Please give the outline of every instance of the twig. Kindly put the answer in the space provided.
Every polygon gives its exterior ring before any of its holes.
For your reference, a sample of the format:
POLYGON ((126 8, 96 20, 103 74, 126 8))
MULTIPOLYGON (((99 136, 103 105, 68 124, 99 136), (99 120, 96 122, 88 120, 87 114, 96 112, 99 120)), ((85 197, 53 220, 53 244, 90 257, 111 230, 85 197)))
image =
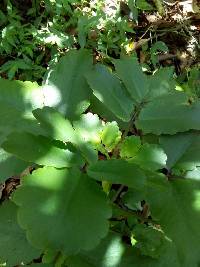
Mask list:
POLYGON ((125 187, 124 185, 121 185, 117 191, 116 193, 111 200, 112 203, 114 203, 117 199, 125 187))

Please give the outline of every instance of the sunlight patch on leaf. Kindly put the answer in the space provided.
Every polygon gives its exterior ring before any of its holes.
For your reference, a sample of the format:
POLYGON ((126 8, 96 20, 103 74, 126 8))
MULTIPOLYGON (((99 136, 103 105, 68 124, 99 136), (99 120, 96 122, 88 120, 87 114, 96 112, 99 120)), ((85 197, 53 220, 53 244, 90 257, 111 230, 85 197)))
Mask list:
POLYGON ((107 266, 112 267, 118 266, 120 264, 121 258, 125 250, 125 247, 121 245, 121 238, 118 236, 114 236, 116 237, 112 239, 107 248, 103 259, 103 266, 107 266))
POLYGON ((44 85, 42 88, 44 98, 44 102, 45 106, 49 106, 54 107, 60 104, 62 99, 61 93, 58 88, 57 86, 52 83, 48 85, 44 85))
POLYGON ((193 206, 194 210, 200 212, 200 191, 198 190, 197 190, 193 192, 194 198, 193 206))

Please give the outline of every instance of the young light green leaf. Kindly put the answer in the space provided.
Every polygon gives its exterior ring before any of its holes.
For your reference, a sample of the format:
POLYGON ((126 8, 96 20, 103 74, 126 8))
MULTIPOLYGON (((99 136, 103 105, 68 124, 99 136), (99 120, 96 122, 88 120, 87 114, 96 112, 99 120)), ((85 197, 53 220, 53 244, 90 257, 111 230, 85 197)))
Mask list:
POLYGON ((144 187, 145 186, 146 178, 145 174, 144 174, 140 168, 136 165, 132 163, 129 163, 124 160, 116 159, 110 159, 112 160, 101 161, 95 162, 97 163, 90 165, 87 171, 88 175, 97 180, 102 181, 106 181, 110 182, 114 184, 120 184, 129 186, 132 188, 140 189, 144 187))
POLYGON ((68 118, 71 120, 77 119, 87 108, 89 105, 90 89, 86 81, 84 76, 87 72, 91 70, 92 66, 92 57, 89 51, 81 49, 82 50, 71 50, 63 57, 61 59, 54 69, 52 69, 49 75, 43 88, 43 92, 45 97, 45 106, 54 106, 58 107, 59 111, 63 113, 68 118), (49 99, 51 95, 52 99, 49 99))
POLYGON ((100 241, 104 237, 107 235, 109 225, 107 220, 112 214, 105 195, 98 184, 91 180, 87 175, 81 174, 79 170, 74 168, 60 170, 50 167, 44 167, 23 178, 21 187, 14 193, 14 201, 19 207, 19 211, 18 216, 20 225, 27 231, 27 236, 31 243, 37 247, 43 249, 57 250, 66 255, 74 254, 82 249, 87 250, 93 249, 100 241))
POLYGON ((108 152, 112 151, 119 142, 121 138, 122 133, 121 132, 116 122, 114 121, 115 122, 106 123, 106 124, 103 128, 102 132, 101 133, 101 139, 103 144, 108 152))
POLYGON ((29 244, 26 238, 25 232, 21 229, 17 223, 17 207, 13 202, 6 200, 0 207, 0 241, 1 239, 0 246, 0 265, 6 262, 6 266, 10 267, 20 265, 23 261, 23 264, 28 263, 34 259, 40 257, 41 251, 36 249, 29 244))
POLYGON ((154 7, 145 0, 136 0, 136 4, 137 8, 138 8, 142 10, 152 10, 153 8, 154 7))
POLYGON ((112 112, 120 119, 124 121, 129 121, 131 118, 131 114, 134 108, 133 105, 133 101, 131 101, 126 92, 119 79, 106 68, 105 66, 101 65, 97 65, 95 69, 87 74, 86 77, 89 84, 93 91, 93 94, 112 112))
POLYGON ((175 92, 177 93, 162 96, 157 98, 145 106, 142 110, 135 125, 145 133, 153 133, 158 135, 163 134, 174 134, 178 132, 183 132, 192 129, 196 130, 200 130, 200 115, 199 117, 200 109, 200 103, 199 101, 195 103, 190 105, 187 98, 186 94, 179 92, 175 92))
POLYGON ((140 103, 144 99, 147 94, 149 90, 149 85, 147 77, 142 71, 142 69, 138 63, 137 59, 133 57, 127 57, 122 59, 114 60, 115 68, 116 66, 116 71, 118 75, 125 85, 131 96, 136 102, 140 103))
POLYGON ((65 147, 61 148, 55 145, 55 143, 49 139, 43 136, 36 136, 32 134, 24 132, 20 133, 21 132, 16 132, 9 135, 7 139, 2 145, 3 149, 9 153, 11 153, 23 160, 36 163, 42 165, 53 166, 59 168, 66 167, 70 167, 75 164, 82 164, 82 161, 78 153, 74 153, 65 147))
POLYGON ((127 136, 123 141, 120 146, 120 156, 123 158, 131 158, 135 156, 139 149, 140 149, 141 145, 140 137, 136 136, 127 136))

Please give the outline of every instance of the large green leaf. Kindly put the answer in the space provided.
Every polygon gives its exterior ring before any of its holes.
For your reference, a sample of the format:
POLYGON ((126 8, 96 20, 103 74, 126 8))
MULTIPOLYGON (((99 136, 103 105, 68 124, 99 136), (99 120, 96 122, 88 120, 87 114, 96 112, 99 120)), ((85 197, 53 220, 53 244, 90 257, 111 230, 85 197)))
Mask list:
POLYGON ((163 256, 162 253, 166 248, 166 244, 170 241, 165 237, 164 232, 154 226, 148 226, 144 224, 138 224, 133 228, 132 233, 135 240, 136 240, 135 247, 139 249, 141 254, 145 256, 148 256, 155 259, 158 259, 163 256))
POLYGON ((0 143, 2 143, 7 135, 14 130, 21 129, 19 130, 25 129, 23 130, 30 131, 39 132, 39 128, 37 124, 32 115, 31 111, 35 108, 43 106, 43 97, 41 88, 36 83, 17 81, 9 81, 4 79, 0 79, 0 139, 0 143))
POLYGON ((122 59, 114 60, 115 68, 116 66, 116 71, 118 75, 121 79, 125 85, 131 96, 134 100, 140 103, 144 98, 147 94, 149 90, 149 85, 147 77, 143 72, 141 67, 138 63, 137 59, 134 57, 127 57, 122 59))
POLYGON ((164 134, 174 134, 178 132, 182 132, 187 131, 191 129, 200 130, 200 101, 193 104, 189 104, 187 97, 184 93, 178 92, 176 93, 162 96, 157 98, 145 106, 142 110, 135 125, 145 133, 164 134))
POLYGON ((101 132, 103 127, 102 128, 102 123, 99 118, 98 115, 90 113, 85 114, 81 115, 79 120, 73 122, 73 125, 77 133, 83 141, 87 142, 91 142, 93 144, 97 144, 101 142, 100 135, 101 132))
POLYGON ((63 57, 51 71, 47 78, 46 83, 43 88, 43 92, 45 97, 45 106, 55 106, 71 120, 75 119, 82 113, 86 110, 89 105, 90 89, 86 81, 84 76, 87 72, 91 70, 92 66, 92 57, 89 51, 85 50, 71 50, 63 57))
POLYGON ((166 153, 168 158, 167 160, 167 164, 168 168, 172 168, 173 167, 177 169, 184 170, 191 170, 198 166, 200 166, 200 137, 198 133, 182 133, 172 136, 164 136, 160 138, 160 142, 166 153))
POLYGON ((167 180, 154 177, 154 178, 150 180, 149 186, 148 201, 150 205, 151 215, 153 219, 157 221, 161 228, 174 245, 174 253, 176 253, 178 262, 180 267, 187 267, 189 266, 198 267, 200 260, 200 249, 199 245, 200 239, 199 225, 200 217, 200 182, 195 180, 187 179, 180 179, 169 182, 167 180))
POLYGON ((112 160, 100 161, 96 162, 98 163, 93 164, 89 167, 87 171, 88 175, 99 181, 108 181, 114 184, 121 184, 129 186, 132 188, 140 189, 144 187, 146 180, 146 178, 144 174, 140 168, 136 165, 132 163, 129 163, 124 160, 116 159, 110 159, 112 160))
POLYGON ((151 100, 157 97, 168 94, 174 90, 175 90, 175 81, 173 77, 174 70, 172 69, 174 68, 161 68, 154 73, 154 75, 148 76, 149 90, 148 96, 148 100, 151 100))
POLYGON ((102 65, 97 65, 95 69, 86 75, 87 79, 87 80, 93 91, 93 94, 112 112, 120 119, 124 121, 129 121, 131 118, 131 114, 134 108, 133 103, 130 98, 126 92, 119 79, 114 74, 113 75, 109 69, 102 65))
POLYGON ((103 118, 105 118, 103 119, 110 122, 112 121, 116 121, 122 130, 125 130, 129 128, 129 122, 125 122, 121 120, 107 107, 101 102, 93 95, 91 98, 91 103, 90 108, 93 113, 97 114, 103 118))
POLYGON ((196 168, 190 171, 187 171, 184 176, 186 178, 197 180, 200 180, 200 167, 196 167, 196 168))
POLYGON ((138 250, 131 247, 124 243, 119 235, 111 232, 96 248, 88 252, 82 251, 77 255, 71 256, 67 258, 66 262, 68 267, 166 267, 170 266, 175 267, 181 267, 178 262, 173 252, 173 245, 172 247, 169 241, 164 248, 163 246, 162 256, 158 259, 153 259, 149 257, 141 256, 138 250))
POLYGON ((19 211, 18 216, 20 225, 27 231, 28 240, 37 247, 43 249, 50 249, 60 251, 64 254, 76 253, 81 249, 88 250, 94 248, 107 233, 109 224, 107 220, 111 215, 111 210, 107 202, 106 196, 96 182, 84 175, 82 175, 78 169, 56 169, 52 167, 45 167, 34 172, 33 174, 23 178, 21 187, 14 193, 14 201, 19 207, 19 211))
POLYGON ((23 115, 22 112, 15 108, 5 103, 1 103, 0 106, 0 144, 5 140, 7 135, 14 131, 18 131, 16 130, 22 131, 33 132, 31 133, 41 134, 44 132, 43 131, 39 126, 37 122, 34 118, 32 118, 29 116, 23 115))
POLYGON ((0 107, 2 103, 3 103, 15 108, 23 114, 27 113, 31 114, 32 110, 38 107, 42 107, 44 98, 43 96, 41 87, 36 83, 33 83, 28 81, 24 82, 15 80, 16 81, 11 81, 3 79, 0 79, 0 107))
POLYGON ((34 116, 40 123, 41 127, 45 129, 48 135, 49 136, 57 140, 63 141, 66 142, 73 142, 75 137, 74 129, 73 128, 69 120, 65 119, 62 114, 57 111, 53 108, 49 107, 43 107, 45 108, 33 110, 33 114, 34 116))
POLYGON ((145 143, 145 144, 141 146, 139 150, 129 161, 139 165, 141 168, 146 169, 151 171, 154 170, 162 169, 162 168, 166 167, 167 156, 164 152, 162 148, 158 145, 145 143))
POLYGON ((0 264, 6 262, 6 266, 11 267, 19 265, 23 262, 23 264, 28 263, 34 259, 39 257, 41 253, 38 249, 33 248, 28 242, 26 238, 25 232, 21 229, 17 223, 17 206, 10 201, 5 201, 0 207, 0 238, 1 242, 0 243, 0 264))
MULTIPOLYGON (((98 134, 92 134, 91 130, 95 133, 95 123, 93 119, 98 118, 98 115, 88 114, 83 114, 79 120, 73 124, 78 128, 74 129, 72 126, 71 122, 65 118, 61 113, 50 107, 45 107, 42 109, 37 109, 33 111, 34 115, 40 123, 41 127, 45 129, 47 135, 55 139, 60 140, 66 142, 70 142, 76 145, 76 146, 81 152, 88 162, 93 162, 97 161, 98 157, 97 158, 97 153, 92 146, 88 141, 93 141, 92 137, 98 139, 98 134), (86 137, 87 134, 87 139, 86 137)), ((97 123, 100 124, 99 118, 97 123)))
POLYGON ((81 159, 78 153, 73 153, 68 149, 64 147, 60 148, 54 142, 47 138, 43 136, 36 136, 32 134, 24 132, 20 133, 21 132, 16 132, 9 135, 6 140, 2 145, 4 150, 15 155, 21 159, 29 162, 33 162, 42 165, 52 166, 60 168, 65 167, 69 167, 75 164, 81 163, 81 159))
POLYGON ((0 183, 3 182, 10 177, 16 175, 18 175, 27 168, 28 164, 27 162, 21 160, 6 152, 2 149, 0 147, 0 183))

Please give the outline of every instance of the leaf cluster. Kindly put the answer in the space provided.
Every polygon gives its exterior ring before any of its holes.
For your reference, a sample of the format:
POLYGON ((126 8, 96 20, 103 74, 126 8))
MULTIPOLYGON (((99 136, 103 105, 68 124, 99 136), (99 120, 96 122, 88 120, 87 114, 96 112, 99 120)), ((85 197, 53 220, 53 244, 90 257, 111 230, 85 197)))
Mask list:
POLYGON ((69 51, 50 71, 42 87, 34 83, 0 79, 0 126, 1 144, 0 164, 1 174, 0 178, 3 184, 8 176, 19 174, 20 184, 11 196, 0 207, 0 236, 2 241, 0 245, 0 260, 8 266, 25 265, 37 265, 79 267, 93 267, 166 266, 179 267, 198 266, 200 260, 199 255, 200 184, 199 179, 200 154, 199 141, 200 119, 200 103, 198 99, 192 101, 187 93, 176 90, 172 69, 168 68, 159 69, 154 75, 146 75, 135 57, 124 57, 113 61, 113 70, 102 64, 93 65, 90 51, 82 49, 69 51), (23 171, 31 168, 32 173, 23 171))

